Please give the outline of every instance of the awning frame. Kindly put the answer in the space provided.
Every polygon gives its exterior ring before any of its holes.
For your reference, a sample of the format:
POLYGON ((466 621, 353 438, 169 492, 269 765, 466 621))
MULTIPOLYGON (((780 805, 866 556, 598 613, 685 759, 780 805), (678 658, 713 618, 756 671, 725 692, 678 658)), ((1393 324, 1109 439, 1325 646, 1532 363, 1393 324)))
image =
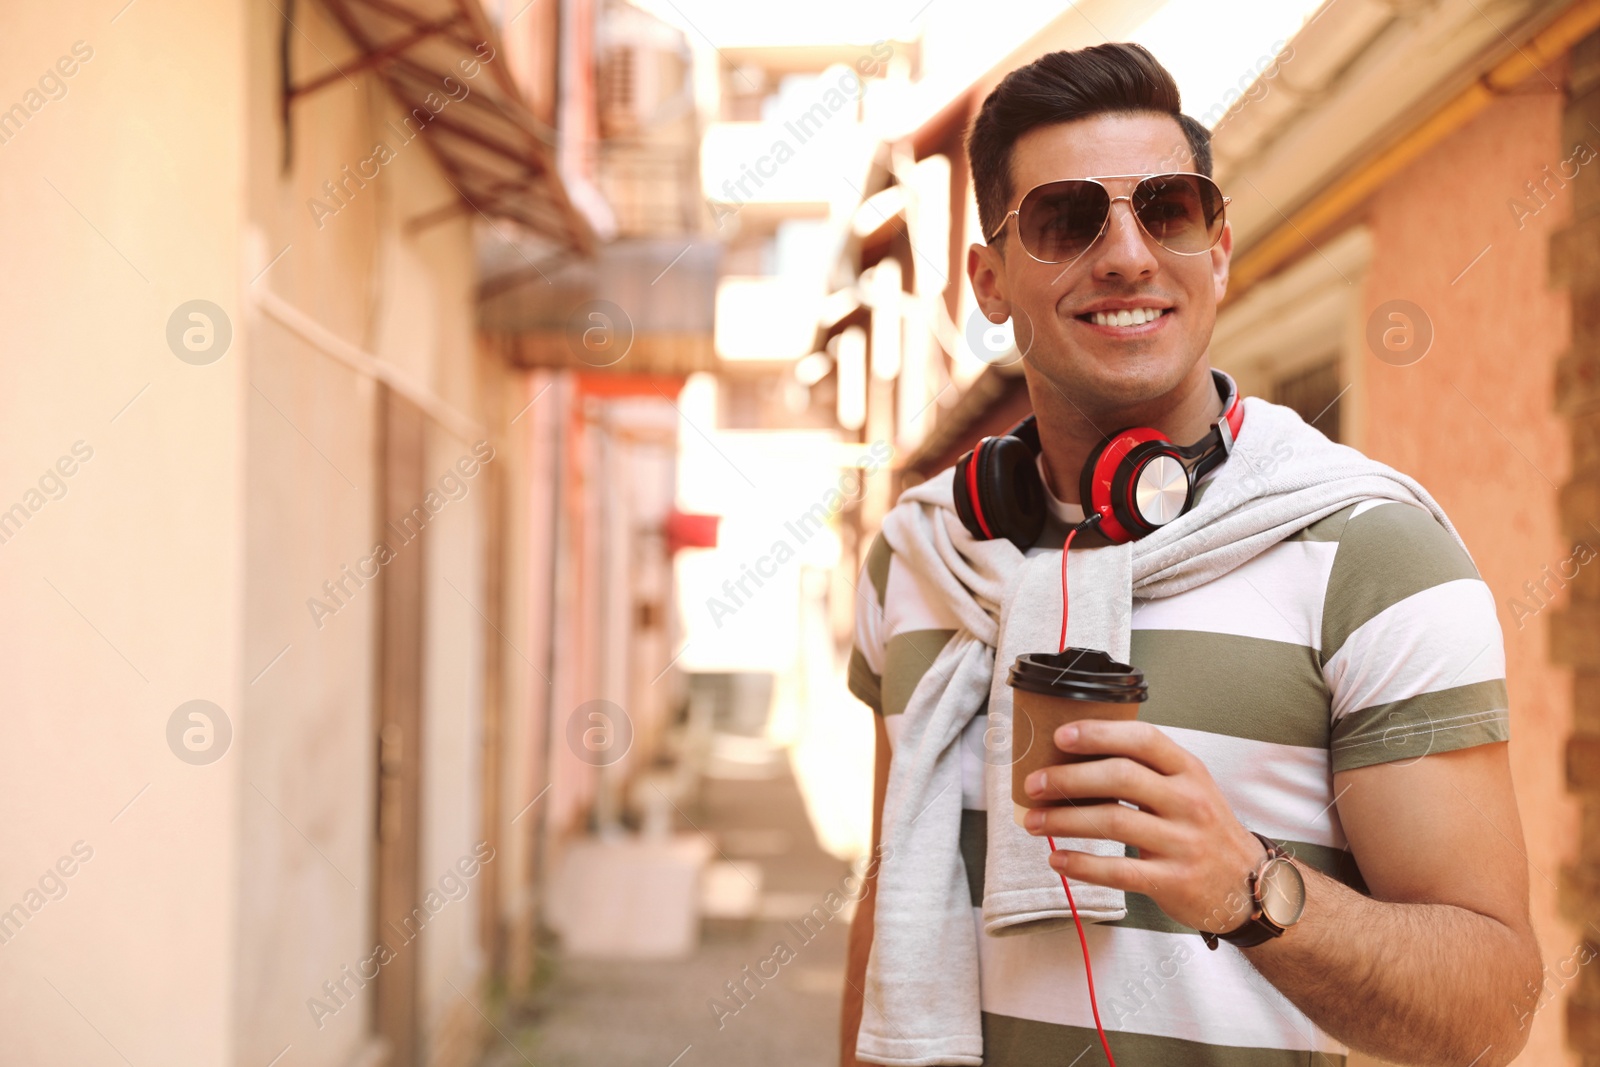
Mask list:
POLYGON ((408 221, 405 228, 412 233, 465 213, 511 219, 574 254, 593 256, 597 240, 590 223, 569 199, 554 162, 555 134, 531 112, 505 63, 482 59, 477 49, 487 42, 497 58, 505 47, 476 0, 318 0, 361 56, 295 83, 290 58, 293 0, 285 0, 284 37, 280 60, 285 169, 290 163, 293 105, 355 74, 374 72, 383 79, 396 103, 408 114, 421 107, 427 114, 426 143, 459 199, 408 221), (437 70, 437 47, 441 42, 482 66, 492 80, 458 99, 451 94, 452 114, 431 110, 423 100, 441 92, 446 77, 462 80, 455 65, 437 70), (435 65, 431 67, 418 51, 434 45, 435 65))

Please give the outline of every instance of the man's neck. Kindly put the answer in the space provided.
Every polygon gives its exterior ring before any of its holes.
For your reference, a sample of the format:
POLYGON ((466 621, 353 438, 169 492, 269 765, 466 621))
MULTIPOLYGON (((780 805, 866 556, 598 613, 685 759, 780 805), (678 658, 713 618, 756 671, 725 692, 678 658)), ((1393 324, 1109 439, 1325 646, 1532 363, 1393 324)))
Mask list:
POLYGON ((1222 414, 1223 408, 1207 359, 1202 359, 1178 387, 1154 401, 1125 407, 1088 407, 1050 381, 1030 371, 1027 376, 1030 396, 1037 419, 1045 473, 1051 493, 1062 502, 1080 503, 1079 477, 1089 453, 1109 434, 1137 425, 1158 430, 1179 445, 1188 445, 1202 438, 1222 414))

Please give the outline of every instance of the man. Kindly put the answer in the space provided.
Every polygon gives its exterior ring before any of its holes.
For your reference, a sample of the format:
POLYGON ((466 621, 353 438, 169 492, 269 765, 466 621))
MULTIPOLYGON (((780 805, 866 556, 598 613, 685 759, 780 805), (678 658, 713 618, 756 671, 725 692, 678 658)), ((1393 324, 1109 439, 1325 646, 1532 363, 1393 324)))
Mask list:
MULTIPOLYGON (((1090 720, 1048 739, 1063 750, 1107 758, 1049 769, 1027 785, 1034 798, 1116 797, 1129 803, 1035 810, 1025 824, 1052 868, 1077 882, 1124 891, 1126 916, 1085 925, 1101 1022, 1126 1064, 1342 1064, 1347 1047, 1403 1064, 1505 1065, 1523 1048, 1542 969, 1528 914, 1527 863, 1510 775, 1503 647, 1492 599, 1455 536, 1427 509, 1393 498, 1359 500, 1286 533, 1246 563, 1181 593, 1133 599, 1130 658, 1150 684, 1137 721, 1090 720), (1264 839, 1286 851, 1304 886, 1300 914, 1264 914, 1253 891, 1270 859, 1264 839), (1122 843, 1122 856, 1046 847, 1043 837, 1122 843)), ((1203 439, 1224 412, 1207 356, 1218 301, 1225 295, 1233 236, 1225 224, 1198 250, 1170 239, 1159 211, 1136 205, 1144 175, 1211 174, 1208 132, 1182 113, 1171 75, 1137 45, 1113 44, 1048 55, 1010 74, 988 97, 969 137, 969 158, 986 243, 969 249, 967 275, 990 321, 1014 321, 1037 425, 1047 527, 1026 555, 1055 552, 1084 515, 1078 472, 1111 430, 1151 426, 1182 446, 1203 439), (1059 202, 1042 219, 1027 197, 1046 182, 1101 178, 1111 203, 1059 202)), ((988 1067, 1103 1062, 1074 928, 1002 938, 979 927, 982 1063, 988 1067)), ((963 630, 953 606, 880 535, 864 567, 850 688, 877 712, 876 848, 883 815, 892 744, 908 707, 948 681, 929 669, 963 630)), ((960 851, 975 914, 984 900, 983 742, 962 745, 960 851)), ((854 1063, 863 1009, 874 947, 876 890, 865 897, 852 929, 843 1030, 843 1063, 854 1063)), ((892 1014, 861 1063, 974 1063, 974 1054, 895 1058, 892 1014)), ((1072 542, 1072 555, 1112 543, 1092 528, 1072 542)), ((1239 442, 1280 421, 1246 419, 1239 442)))

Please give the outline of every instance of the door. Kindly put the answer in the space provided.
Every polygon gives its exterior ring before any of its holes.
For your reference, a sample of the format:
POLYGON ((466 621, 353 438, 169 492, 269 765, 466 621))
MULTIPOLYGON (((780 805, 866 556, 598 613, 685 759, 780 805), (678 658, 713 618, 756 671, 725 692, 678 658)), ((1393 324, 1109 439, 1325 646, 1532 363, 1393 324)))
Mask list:
POLYGON ((378 540, 390 549, 380 571, 377 669, 375 851, 375 943, 389 947, 375 980, 373 1030, 390 1045, 389 1067, 415 1067, 419 1064, 417 992, 421 925, 412 911, 420 907, 419 882, 422 667, 424 655, 425 529, 429 513, 422 505, 425 489, 426 422, 421 409, 381 383, 379 389, 378 540))

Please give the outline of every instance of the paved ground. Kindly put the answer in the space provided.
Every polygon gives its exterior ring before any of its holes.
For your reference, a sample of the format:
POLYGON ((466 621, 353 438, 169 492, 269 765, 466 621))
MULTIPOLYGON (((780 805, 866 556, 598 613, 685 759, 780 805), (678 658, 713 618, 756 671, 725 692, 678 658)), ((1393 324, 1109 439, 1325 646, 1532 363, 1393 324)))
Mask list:
POLYGON ((838 886, 848 867, 817 848, 795 781, 788 774, 764 780, 707 779, 698 805, 684 807, 684 815, 712 838, 730 860, 752 859, 763 866, 764 919, 707 921, 698 951, 689 960, 669 963, 621 963, 552 959, 550 978, 530 1004, 500 1023, 506 1037, 496 1040, 480 1067, 708 1067, 814 1067, 836 1063, 839 1001, 849 912, 842 912, 807 941, 781 919, 802 916, 838 886), (759 987, 751 980, 743 1004, 730 998, 725 984, 757 970, 778 974, 759 987), (794 955, 790 958, 773 951, 781 940, 794 955))

